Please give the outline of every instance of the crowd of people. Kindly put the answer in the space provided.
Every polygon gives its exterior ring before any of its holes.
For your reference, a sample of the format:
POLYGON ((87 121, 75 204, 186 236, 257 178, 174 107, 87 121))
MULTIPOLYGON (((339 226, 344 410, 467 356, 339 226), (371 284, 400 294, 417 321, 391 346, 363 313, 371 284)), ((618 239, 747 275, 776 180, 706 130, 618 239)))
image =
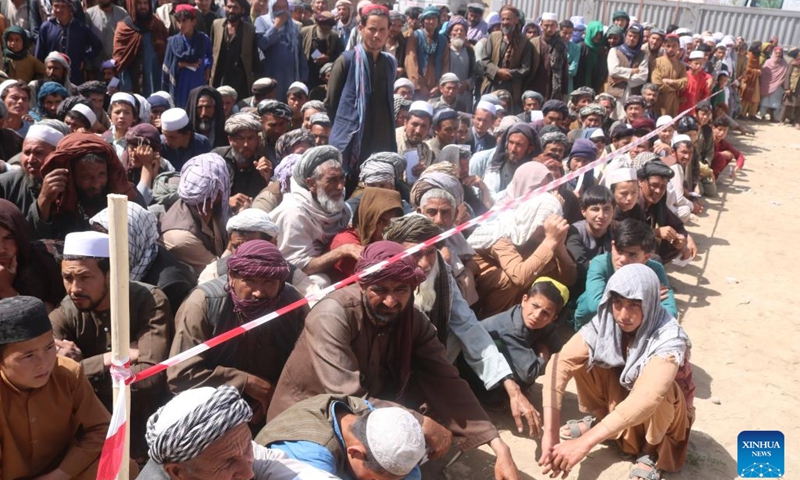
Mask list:
POLYGON ((519 479, 515 460, 486 411, 512 416, 519 433, 539 437, 543 472, 566 476, 599 443, 610 440, 636 458, 629 478, 652 480, 684 466, 694 416, 691 343, 682 326, 665 266, 682 267, 698 253, 688 227, 699 219, 721 176, 737 177, 746 160, 727 137, 752 132, 743 118, 800 124, 800 61, 797 48, 717 33, 644 23, 619 10, 608 24, 546 13, 532 20, 511 4, 491 13, 479 2, 453 13, 445 6, 412 7, 402 13, 380 2, 257 0, 177 0, 156 4, 149 0, 9 0, 3 3, 0 130, 0 479, 94 479, 110 416, 112 383, 108 193, 128 196, 131 368, 134 374, 353 275, 608 155, 610 159, 551 190, 364 277, 349 285, 131 386, 131 471, 141 479, 420 479, 420 464, 442 457, 454 446, 463 451, 487 445, 496 453, 495 478, 519 479), (562 396, 573 378, 584 418, 561 421, 562 396), (542 405, 531 404, 528 392, 542 388, 542 405))

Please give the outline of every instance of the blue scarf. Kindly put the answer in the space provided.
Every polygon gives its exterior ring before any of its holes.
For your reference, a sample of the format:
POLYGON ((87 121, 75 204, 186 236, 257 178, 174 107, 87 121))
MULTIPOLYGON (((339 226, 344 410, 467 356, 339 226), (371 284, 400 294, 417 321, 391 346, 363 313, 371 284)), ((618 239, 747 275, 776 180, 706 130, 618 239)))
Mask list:
POLYGON ((617 47, 629 61, 629 64, 633 64, 634 61, 641 51, 641 49, 643 42, 643 37, 640 33, 638 45, 634 48, 629 47, 623 40, 623 43, 617 47))
POLYGON ((431 44, 428 43, 427 35, 423 29, 419 29, 414 32, 417 40, 417 54, 420 72, 420 75, 424 75, 427 67, 430 56, 434 54, 434 63, 437 81, 442 76, 442 63, 444 51, 448 40, 440 33, 435 33, 434 36, 435 41, 431 44))

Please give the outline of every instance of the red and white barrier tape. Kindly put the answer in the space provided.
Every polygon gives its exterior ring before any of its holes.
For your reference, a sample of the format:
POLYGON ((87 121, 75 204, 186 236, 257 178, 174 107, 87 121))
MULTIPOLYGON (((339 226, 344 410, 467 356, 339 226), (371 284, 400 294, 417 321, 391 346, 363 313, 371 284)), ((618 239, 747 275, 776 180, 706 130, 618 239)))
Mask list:
MULTIPOLYGON (((390 258, 352 275, 317 292, 306 296, 269 314, 234 328, 136 374, 127 375, 126 385, 146 379, 244 333, 262 325, 313 301, 318 301, 331 293, 354 283, 363 277, 377 272, 386 266, 411 255, 465 230, 490 220, 500 213, 515 208, 520 204, 546 192, 553 190, 607 162, 616 157, 624 154, 644 142, 652 138, 690 112, 696 107, 692 107, 675 116, 670 123, 661 126, 636 141, 605 155, 585 166, 545 185, 539 187, 516 199, 509 199, 501 204, 497 204, 489 211, 430 239, 414 246, 390 258)), ((102 474, 98 471, 97 480, 112 480, 118 470, 120 456, 119 443, 115 439, 125 426, 124 416, 125 405, 119 401, 115 406, 111 424, 101 458, 101 465, 106 467, 102 474), (119 405, 122 405, 122 424, 119 423, 119 405)))

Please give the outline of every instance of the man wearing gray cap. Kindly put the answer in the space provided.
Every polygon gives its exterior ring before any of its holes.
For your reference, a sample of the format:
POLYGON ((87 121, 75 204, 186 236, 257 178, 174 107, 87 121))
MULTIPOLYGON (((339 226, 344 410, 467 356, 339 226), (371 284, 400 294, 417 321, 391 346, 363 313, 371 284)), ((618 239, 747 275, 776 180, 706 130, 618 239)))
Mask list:
POLYGON ((42 301, 34 297, 17 296, 0 301, 0 395, 2 399, 0 445, 3 478, 70 478, 82 480, 92 480, 96 477, 99 458, 111 416, 95 395, 79 364, 65 357, 58 356, 51 325, 42 301))
POLYGON ((248 423, 253 415, 251 408, 234 387, 228 385, 217 388, 203 387, 181 393, 151 416, 147 422, 147 438, 150 460, 137 478, 141 480, 217 480, 222 478, 234 480, 293 480, 298 478, 313 480, 332 480, 336 478, 301 462, 289 458, 281 452, 265 448, 252 442, 248 423))

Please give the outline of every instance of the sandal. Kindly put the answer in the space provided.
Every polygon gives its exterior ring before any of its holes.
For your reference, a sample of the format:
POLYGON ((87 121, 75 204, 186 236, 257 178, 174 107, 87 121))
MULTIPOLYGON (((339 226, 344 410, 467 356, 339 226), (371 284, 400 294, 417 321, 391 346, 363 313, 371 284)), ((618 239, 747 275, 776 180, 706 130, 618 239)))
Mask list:
POLYGON ((594 416, 587 416, 583 418, 578 420, 568 420, 565 426, 569 428, 569 436, 562 433, 563 428, 559 431, 559 435, 562 440, 571 440, 579 438, 585 432, 581 432, 580 428, 580 424, 584 424, 588 427, 587 431, 592 428, 593 425, 596 420, 594 416))
POLYGON ((628 479, 639 478, 646 480, 660 480, 661 478, 652 455, 644 454, 635 460, 635 465, 641 463, 651 468, 651 470, 646 470, 642 468, 638 467, 633 468, 630 473, 628 479))

